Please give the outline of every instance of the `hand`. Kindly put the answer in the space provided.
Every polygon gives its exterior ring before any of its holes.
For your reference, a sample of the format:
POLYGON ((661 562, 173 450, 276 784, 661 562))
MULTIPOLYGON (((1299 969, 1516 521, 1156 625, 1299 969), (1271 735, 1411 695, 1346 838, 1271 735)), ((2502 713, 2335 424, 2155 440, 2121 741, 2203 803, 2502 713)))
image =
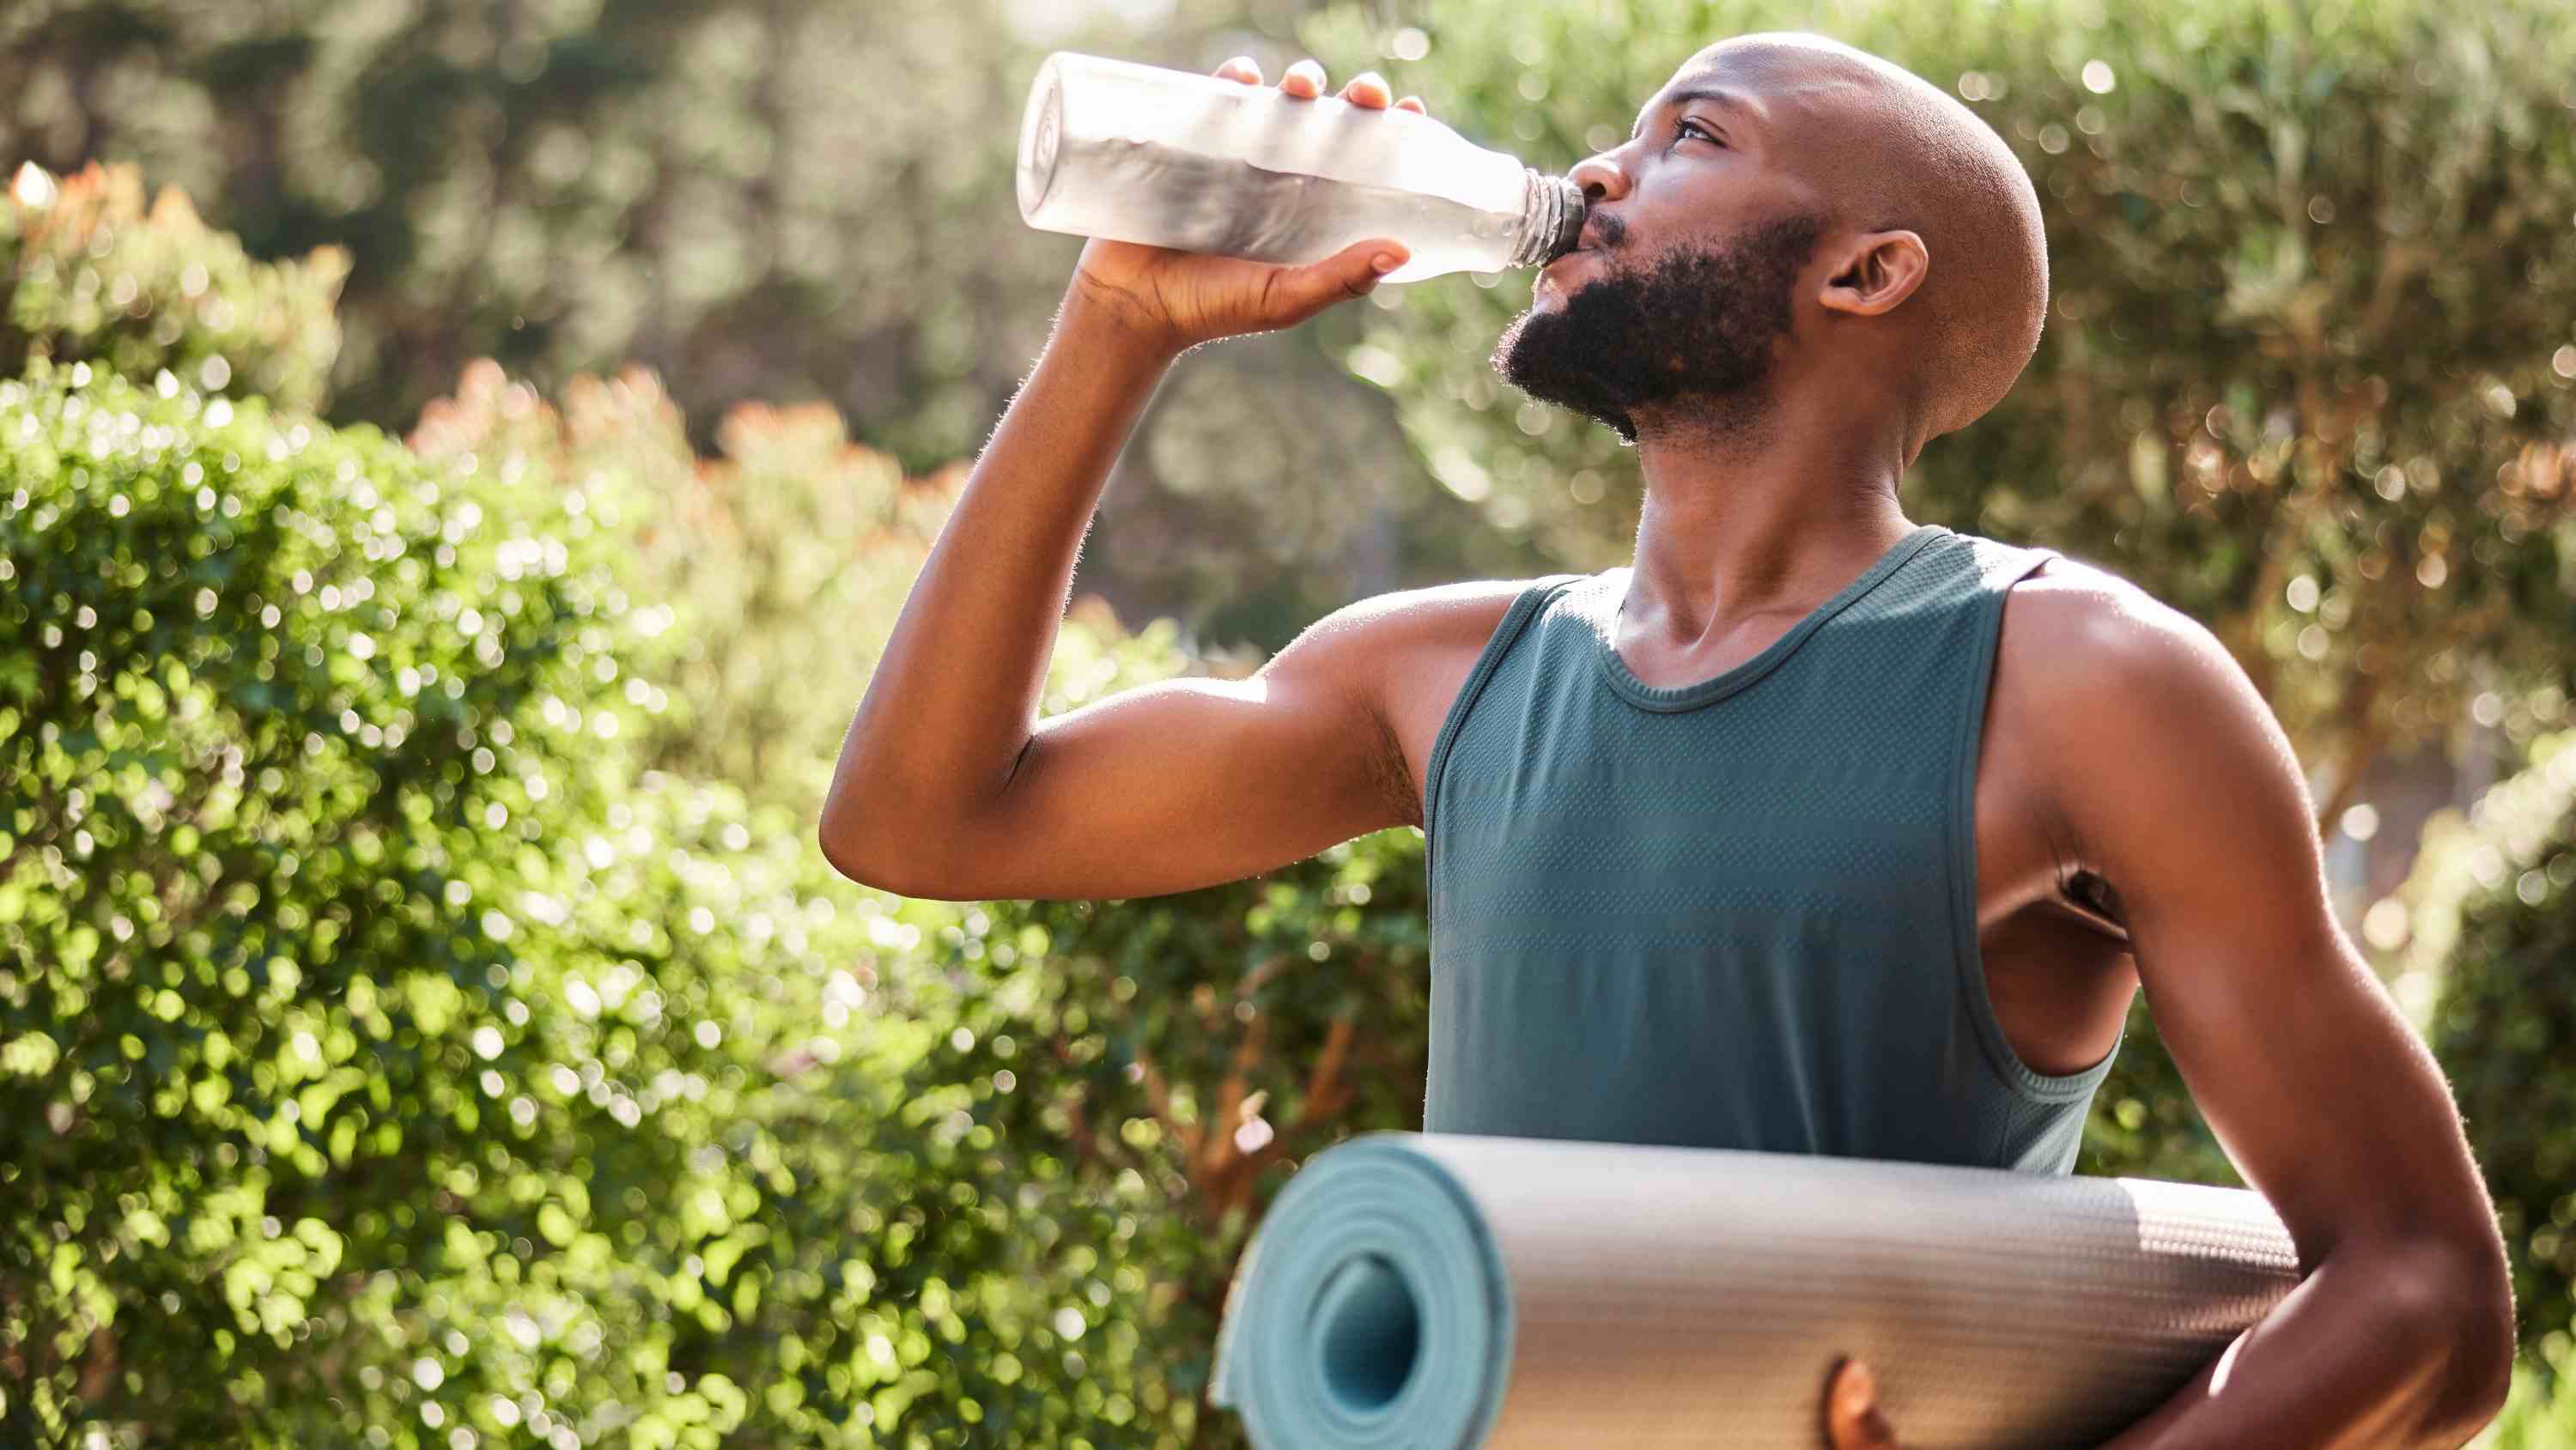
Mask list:
POLYGON ((1824 1398, 1826 1439, 1832 1450, 1903 1450, 1891 1423, 1879 1405, 1874 1375, 1862 1361, 1847 1357, 1838 1361, 1828 1381, 1824 1398))
MULTIPOLYGON (((1093 238, 1083 251, 1072 288, 1077 298, 1173 354, 1224 336, 1280 329, 1298 324, 1337 302, 1369 294, 1382 274, 1371 262, 1382 253, 1395 258, 1386 270, 1402 264, 1410 252, 1401 242, 1383 238, 1363 241, 1307 266, 1287 266, 1093 238)), ((1289 68, 1278 84, 1282 95, 1310 101, 1322 94, 1326 75, 1319 63, 1309 58, 1289 68)), ((1387 109, 1391 105, 1386 82, 1372 71, 1352 78, 1338 98, 1365 109, 1387 109)), ((1256 61, 1238 56, 1216 69, 1215 75, 1257 87, 1263 79, 1256 61)), ((1419 96, 1406 96, 1392 107, 1427 115, 1419 96)))

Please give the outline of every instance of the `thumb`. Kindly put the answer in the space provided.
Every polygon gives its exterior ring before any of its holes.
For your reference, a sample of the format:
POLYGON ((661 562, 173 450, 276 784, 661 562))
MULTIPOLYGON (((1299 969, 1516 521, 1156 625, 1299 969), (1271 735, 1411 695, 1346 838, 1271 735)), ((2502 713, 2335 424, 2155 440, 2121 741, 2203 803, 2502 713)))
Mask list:
POLYGON ((1387 272, 1391 272, 1409 259, 1409 249, 1398 241, 1381 238, 1358 242, 1320 261, 1279 274, 1273 298, 1277 327, 1299 323, 1332 305, 1368 295, 1387 272))

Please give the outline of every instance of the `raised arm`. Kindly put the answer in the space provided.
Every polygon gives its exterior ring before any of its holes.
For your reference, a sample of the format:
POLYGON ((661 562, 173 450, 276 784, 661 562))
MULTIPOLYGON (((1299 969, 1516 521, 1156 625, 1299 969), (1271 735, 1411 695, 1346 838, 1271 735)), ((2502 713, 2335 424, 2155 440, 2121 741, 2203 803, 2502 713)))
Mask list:
MULTIPOLYGON (((820 847, 845 876, 908 894, 954 898, 1030 895, 1122 897, 1177 890, 1254 873, 1395 820, 1370 672, 1379 656, 1356 617, 1318 625, 1250 682, 1175 681, 1135 690, 1040 728, 1035 710, 1080 546, 1115 458, 1165 370, 1187 348, 1222 337, 1295 325, 1336 302, 1364 295, 1405 256, 1395 241, 1363 242, 1308 267, 1286 267, 1096 240, 1088 244, 1035 373, 1004 415, 912 590, 846 737, 819 825, 820 847)), ((1322 73, 1305 61, 1280 82, 1291 96, 1319 95, 1322 73)), ((1341 94, 1357 105, 1386 107, 1384 82, 1362 75, 1341 94)), ((1255 85, 1260 73, 1240 58, 1217 73, 1255 85)))

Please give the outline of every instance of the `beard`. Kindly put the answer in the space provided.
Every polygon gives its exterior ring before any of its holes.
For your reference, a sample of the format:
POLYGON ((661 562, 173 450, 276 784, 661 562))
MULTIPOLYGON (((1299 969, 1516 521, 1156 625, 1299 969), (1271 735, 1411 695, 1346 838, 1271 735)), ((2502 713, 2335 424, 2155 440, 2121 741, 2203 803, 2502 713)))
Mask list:
POLYGON ((1637 441, 1639 411, 1688 402, 1693 428, 1721 436, 1739 431, 1755 417, 1772 362, 1772 340, 1792 329, 1792 288, 1824 231, 1825 217, 1809 214, 1777 218, 1750 226, 1721 243, 1668 252, 1647 265, 1631 265, 1620 249, 1625 228, 1605 217, 1600 275, 1569 292, 1552 312, 1523 311, 1500 334, 1490 361, 1505 380, 1538 401, 1557 405, 1611 427, 1629 445, 1637 441))

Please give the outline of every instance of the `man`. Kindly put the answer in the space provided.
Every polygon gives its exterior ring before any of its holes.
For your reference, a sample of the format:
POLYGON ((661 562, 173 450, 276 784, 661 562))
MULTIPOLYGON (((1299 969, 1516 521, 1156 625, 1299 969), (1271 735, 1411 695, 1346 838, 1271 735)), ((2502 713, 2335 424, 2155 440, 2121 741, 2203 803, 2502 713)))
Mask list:
MULTIPOLYGON (((1896 485, 1928 440, 1971 424, 2008 390, 2038 344, 2049 290, 2039 207, 2026 173, 1992 130, 1934 85, 1818 36, 1770 33, 1708 47, 1648 102, 1629 141, 1575 168, 1590 205, 1581 249, 1547 266, 1493 361, 1523 391, 1606 423, 1637 446, 1647 491, 1633 565, 1598 575, 1407 590, 1337 610, 1245 681, 1165 681, 1036 723, 1043 668, 1104 477, 1162 372, 1193 345, 1300 322, 1400 264, 1401 245, 1369 242, 1301 268, 1092 241, 1043 357, 992 439, 915 587, 849 733, 821 824, 821 846, 845 875, 903 894, 942 898, 1136 898, 1240 879, 1399 823, 1426 830, 1435 970, 1426 1129, 1773 1149, 2069 1172, 2086 1110, 2140 987, 2208 1122, 2297 1239, 2305 1281, 2171 1401, 2111 1442, 2115 1448, 2459 1445, 2501 1406, 2514 1336, 2501 1242, 2444 1080, 2331 918, 2310 802, 2288 743, 2239 668, 2204 630, 2103 570, 1906 521, 1896 485)), ((1843 1364, 1822 1388, 1827 1437, 1840 1448, 1896 1444, 1862 1365, 1843 1364)), ((1280 89, 1319 97, 1323 71, 1303 61, 1280 89)), ((1341 97, 1384 108, 1384 81, 1363 75, 1341 97)), ((1262 83, 1241 58, 1217 74, 1262 83)))

